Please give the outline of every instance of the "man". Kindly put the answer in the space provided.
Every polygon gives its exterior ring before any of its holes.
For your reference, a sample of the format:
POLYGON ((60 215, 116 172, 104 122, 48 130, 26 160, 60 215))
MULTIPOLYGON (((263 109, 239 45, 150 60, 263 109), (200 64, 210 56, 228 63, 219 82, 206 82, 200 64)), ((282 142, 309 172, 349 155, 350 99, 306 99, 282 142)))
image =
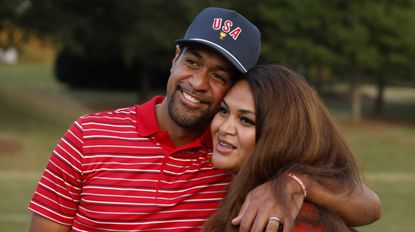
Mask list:
MULTIPOLYGON (((29 207, 33 214, 30 231, 142 231, 199 230, 208 217, 217 209, 219 202, 226 192, 231 176, 212 167, 210 160, 211 139, 208 128, 212 117, 215 113, 222 98, 236 80, 240 73, 244 73, 255 65, 258 59, 260 50, 260 31, 246 19, 235 11, 218 8, 207 8, 198 15, 188 29, 183 40, 178 40, 175 55, 173 59, 165 97, 158 96, 141 105, 113 111, 87 115, 80 118, 74 123, 56 147, 43 174, 29 207)), ((258 231, 264 228, 271 229, 278 225, 276 217, 289 229, 304 197, 296 182, 285 179, 266 184, 254 190, 241 211, 241 215, 232 223, 241 224, 241 229, 258 231), (281 195, 278 199, 273 197, 273 184, 284 183, 287 193, 281 202, 281 195), (288 208, 286 204, 290 204, 291 210, 281 210, 288 208)), ((308 190, 312 189, 311 180, 306 182, 308 190)))

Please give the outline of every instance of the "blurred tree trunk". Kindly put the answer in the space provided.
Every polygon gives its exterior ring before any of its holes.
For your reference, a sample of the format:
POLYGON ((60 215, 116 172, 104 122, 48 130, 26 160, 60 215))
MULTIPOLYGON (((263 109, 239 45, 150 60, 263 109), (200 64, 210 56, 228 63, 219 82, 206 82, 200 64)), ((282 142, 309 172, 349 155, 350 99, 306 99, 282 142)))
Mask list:
POLYGON ((317 92, 322 94, 323 92, 323 67, 321 65, 317 65, 316 68, 316 74, 314 86, 317 91, 317 92))
POLYGON ((384 112, 384 100, 385 82, 385 78, 383 75, 379 75, 378 77, 377 86, 377 93, 376 98, 374 104, 374 109, 373 114, 378 117, 383 116, 384 112))
POLYGON ((148 69, 136 67, 135 70, 138 71, 134 73, 140 73, 139 78, 139 83, 137 96, 137 100, 140 104, 148 100, 149 100, 150 95, 151 85, 148 72, 148 69))
POLYGON ((134 64, 132 71, 134 76, 136 75, 139 80, 138 79, 137 94, 137 103, 140 104, 148 100, 150 96, 151 83, 149 78, 148 71, 148 70, 143 68, 138 64, 134 64))
POLYGON ((361 94, 360 85, 362 74, 360 69, 356 69, 352 76, 350 80, 350 85, 351 105, 351 119, 353 122, 357 122, 361 121, 362 115, 362 105, 361 94))

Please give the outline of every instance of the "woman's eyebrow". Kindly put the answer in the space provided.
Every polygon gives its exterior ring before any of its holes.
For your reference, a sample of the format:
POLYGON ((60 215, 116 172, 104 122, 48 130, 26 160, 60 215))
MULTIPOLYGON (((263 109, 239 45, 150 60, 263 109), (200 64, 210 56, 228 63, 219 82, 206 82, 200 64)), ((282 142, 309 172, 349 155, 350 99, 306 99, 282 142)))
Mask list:
POLYGON ((255 111, 243 109, 239 110, 240 112, 245 113, 251 114, 255 115, 255 111))
MULTIPOLYGON (((239 109, 238 111, 243 113, 247 113, 251 114, 256 115, 255 110, 245 109, 239 109)), ((226 108, 229 108, 229 106, 224 98, 222 101, 222 104, 224 104, 226 108)))
POLYGON ((222 102, 223 105, 224 103, 225 107, 229 108, 228 104, 227 104, 225 99, 223 99, 222 102))

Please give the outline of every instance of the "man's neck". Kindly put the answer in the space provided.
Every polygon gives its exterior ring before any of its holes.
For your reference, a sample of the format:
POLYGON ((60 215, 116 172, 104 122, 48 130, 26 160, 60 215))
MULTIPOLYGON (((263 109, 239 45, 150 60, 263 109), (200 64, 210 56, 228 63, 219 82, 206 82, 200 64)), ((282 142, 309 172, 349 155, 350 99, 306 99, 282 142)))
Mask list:
POLYGON ((167 131, 169 134, 171 139, 176 147, 179 147, 193 141, 197 138, 204 133, 207 128, 207 124, 203 126, 190 128, 185 128, 178 125, 173 121, 169 115, 168 110, 167 102, 165 100, 160 104, 156 105, 156 115, 159 128, 163 131, 167 131))

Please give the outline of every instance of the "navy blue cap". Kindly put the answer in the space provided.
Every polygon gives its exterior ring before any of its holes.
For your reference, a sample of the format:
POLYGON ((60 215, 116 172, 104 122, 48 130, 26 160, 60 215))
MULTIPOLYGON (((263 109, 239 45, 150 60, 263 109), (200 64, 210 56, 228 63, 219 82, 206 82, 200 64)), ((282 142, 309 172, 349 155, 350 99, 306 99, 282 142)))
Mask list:
POLYGON ((257 27, 244 17, 235 11, 227 9, 214 7, 210 7, 201 11, 195 18, 187 30, 183 39, 175 40, 178 45, 193 43, 202 44, 212 48, 221 54, 235 66, 241 73, 245 73, 250 69, 256 65, 260 54, 261 38, 261 34, 257 27))

